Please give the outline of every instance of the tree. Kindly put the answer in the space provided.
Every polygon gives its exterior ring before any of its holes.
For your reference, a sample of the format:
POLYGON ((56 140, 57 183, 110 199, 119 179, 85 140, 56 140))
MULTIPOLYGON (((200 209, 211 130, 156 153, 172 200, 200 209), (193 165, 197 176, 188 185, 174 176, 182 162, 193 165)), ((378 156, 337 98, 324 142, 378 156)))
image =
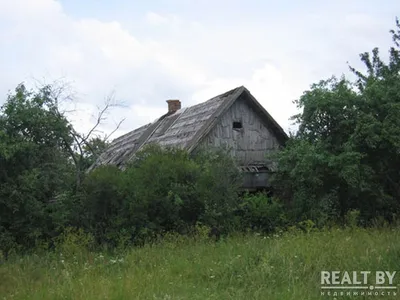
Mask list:
POLYGON ((340 79, 333 77, 315 84, 295 102, 302 112, 292 118, 299 126, 299 130, 285 149, 278 155, 279 169, 274 181, 281 191, 290 191, 289 202, 297 219, 311 218, 324 222, 328 219, 343 218, 350 209, 360 209, 362 218, 367 221, 381 215, 391 221, 394 214, 400 213, 400 149, 400 50, 399 43, 400 23, 396 20, 397 30, 391 30, 394 46, 389 49, 390 58, 388 63, 381 61, 377 47, 373 50, 371 55, 367 52, 360 55, 366 67, 366 73, 350 68, 357 78, 355 82, 350 82, 344 76, 340 79))
POLYGON ((39 88, 35 91, 28 91, 24 85, 20 84, 12 95, 11 93, 0 110, 0 244, 5 252, 15 246, 33 247, 39 240, 45 240, 50 236, 54 235, 58 225, 63 225, 51 218, 57 216, 57 220, 67 220, 64 214, 68 214, 63 205, 54 204, 60 200, 64 194, 77 189, 81 182, 85 170, 108 143, 95 134, 96 128, 105 120, 104 115, 114 105, 109 97, 105 105, 100 111, 95 126, 86 134, 78 133, 65 115, 59 108, 59 103, 64 90, 57 85, 46 85, 39 88), (64 209, 55 211, 58 207, 64 209))
POLYGON ((25 85, 18 85, 14 95, 10 95, 0 112, 1 117, 0 128, 1 135, 0 144, 0 227, 5 236, 11 236, 16 244, 32 246, 38 239, 47 234, 49 220, 45 212, 46 207, 56 194, 66 189, 71 181, 70 173, 72 169, 65 146, 72 144, 72 138, 69 134, 67 118, 58 116, 54 104, 47 96, 47 90, 43 89, 35 93, 26 90, 25 85))

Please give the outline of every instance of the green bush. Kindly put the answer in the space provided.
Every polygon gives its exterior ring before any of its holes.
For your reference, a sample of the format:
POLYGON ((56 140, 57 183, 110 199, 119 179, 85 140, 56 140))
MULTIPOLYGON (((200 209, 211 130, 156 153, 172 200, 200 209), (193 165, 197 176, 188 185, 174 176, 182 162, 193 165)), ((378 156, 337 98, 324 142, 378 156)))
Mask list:
POLYGON ((200 198, 196 192, 195 182, 199 179, 201 170, 198 165, 190 157, 186 151, 178 149, 163 149, 158 146, 152 145, 137 153, 134 160, 124 173, 128 191, 132 186, 132 191, 131 195, 135 200, 131 202, 133 212, 134 216, 138 212, 144 212, 139 218, 143 220, 140 225, 157 232, 177 230, 185 224, 194 224, 204 208, 200 198))
POLYGON ((90 232, 95 238, 97 243, 114 247, 122 247, 132 244, 142 244, 147 241, 151 241, 170 232, 189 233, 193 232, 196 224, 200 222, 206 226, 219 228, 226 231, 231 230, 234 213, 239 204, 238 189, 240 182, 240 175, 232 159, 223 153, 211 152, 199 152, 192 156, 183 150, 173 148, 165 149, 155 145, 151 145, 138 152, 123 172, 114 166, 103 166, 90 173, 83 182, 77 207, 80 211, 74 224, 90 232))
POLYGON ((345 222, 347 227, 354 228, 358 226, 360 221, 360 211, 358 210, 352 210, 348 211, 345 217, 345 222))
POLYGON ((284 211, 284 205, 277 200, 269 197, 264 193, 258 193, 256 194, 245 194, 242 202, 240 206, 240 213, 242 224, 242 229, 250 229, 270 233, 287 226, 287 220, 284 211))
POLYGON ((217 151, 199 151, 194 158, 195 162, 199 165, 201 172, 200 176, 195 183, 196 193, 204 207, 204 210, 198 219, 205 225, 216 228, 224 232, 232 231, 236 227, 235 212, 240 204, 239 190, 242 183, 242 175, 238 170, 235 162, 227 152, 221 150, 217 151))
POLYGON ((79 206, 80 211, 79 218, 76 222, 77 226, 83 228, 92 234, 95 238, 98 244, 102 244, 106 243, 115 246, 116 242, 119 238, 118 233, 126 223, 128 216, 126 213, 129 205, 126 201, 126 197, 122 194, 123 186, 123 173, 117 167, 111 166, 104 166, 95 170, 87 176, 82 184, 82 189, 78 197, 80 201, 79 206))
POLYGON ((57 237, 56 237, 54 242, 56 251, 60 253, 63 257, 71 257, 83 254, 93 249, 94 245, 94 239, 92 235, 83 231, 82 229, 78 229, 73 227, 68 227, 57 237))

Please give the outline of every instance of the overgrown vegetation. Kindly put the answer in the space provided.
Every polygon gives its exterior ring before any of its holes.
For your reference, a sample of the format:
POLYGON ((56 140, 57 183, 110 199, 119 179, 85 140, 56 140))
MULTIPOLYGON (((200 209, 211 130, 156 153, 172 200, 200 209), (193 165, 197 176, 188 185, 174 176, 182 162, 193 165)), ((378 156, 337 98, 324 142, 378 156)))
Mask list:
POLYGON ((78 197, 78 205, 74 205, 73 210, 79 207, 78 218, 75 223, 77 227, 84 228, 95 237, 99 244, 105 244, 116 246, 123 244, 141 244, 145 241, 167 232, 177 232, 189 234, 196 224, 200 223, 218 227, 222 230, 229 230, 233 225, 233 213, 239 202, 237 188, 240 184, 240 175, 232 159, 225 155, 213 153, 204 153, 193 158, 188 155, 186 151, 174 149, 163 149, 155 145, 139 152, 129 166, 123 171, 113 166, 107 166, 96 169, 85 179, 78 197))
MULTIPOLYGON (((85 299, 138 299, 142 300, 153 299, 261 299, 281 300, 290 299, 323 299, 335 297, 321 296, 320 281, 320 271, 325 270, 369 270, 373 272, 379 270, 397 271, 400 267, 400 231, 387 229, 352 229, 324 231, 314 230, 308 234, 296 231, 269 236, 257 235, 238 235, 225 239, 217 243, 211 241, 199 231, 195 239, 183 236, 169 235, 160 243, 148 244, 140 248, 132 248, 125 252, 96 252, 86 251, 85 245, 90 244, 90 240, 81 235, 70 234, 61 241, 54 252, 12 259, 6 264, 0 265, 0 293, 3 299, 85 299)), ((386 296, 372 297, 381 299, 398 299, 393 290, 384 291, 386 296)), ((367 299, 371 297, 345 295, 339 299, 367 299)))
POLYGON ((389 51, 389 63, 382 62, 377 48, 370 53, 361 53, 361 59, 366 67, 366 73, 350 68, 357 78, 353 83, 344 77, 338 79, 334 77, 315 84, 296 101, 301 113, 293 117, 299 128, 298 132, 292 137, 286 148, 277 155, 279 169, 275 179, 276 187, 280 189, 280 197, 290 207, 290 218, 297 221, 312 219, 320 225, 344 221, 349 211, 357 209, 360 213, 360 222, 364 225, 370 224, 378 217, 390 223, 399 217, 400 209, 400 57, 400 24, 397 19, 397 30, 391 31, 394 45, 389 51))
POLYGON ((203 152, 190 155, 182 150, 152 146, 140 151, 124 171, 112 166, 101 167, 87 174, 88 168, 107 145, 107 140, 92 134, 101 120, 110 103, 100 112, 96 126, 87 134, 78 133, 59 108, 60 90, 57 86, 46 86, 36 91, 28 91, 22 84, 9 96, 0 111, 0 248, 3 258, 17 252, 43 249, 54 249, 62 238, 70 232, 79 232, 78 236, 89 236, 93 248, 104 249, 124 248, 129 245, 145 245, 167 234, 176 233, 191 236, 199 227, 213 228, 212 234, 222 236, 234 232, 256 231, 262 233, 270 233, 296 226, 306 232, 319 228, 338 225, 363 226, 392 223, 398 219, 400 207, 400 25, 397 21, 397 29, 391 32, 395 44, 389 51, 390 56, 387 64, 381 60, 377 49, 360 56, 366 67, 366 73, 350 68, 357 78, 353 83, 344 77, 338 79, 333 77, 313 85, 296 102, 301 112, 293 118, 299 126, 298 132, 292 136, 285 149, 275 154, 278 168, 274 178, 274 198, 261 194, 239 194, 241 178, 233 160, 222 152, 203 152))

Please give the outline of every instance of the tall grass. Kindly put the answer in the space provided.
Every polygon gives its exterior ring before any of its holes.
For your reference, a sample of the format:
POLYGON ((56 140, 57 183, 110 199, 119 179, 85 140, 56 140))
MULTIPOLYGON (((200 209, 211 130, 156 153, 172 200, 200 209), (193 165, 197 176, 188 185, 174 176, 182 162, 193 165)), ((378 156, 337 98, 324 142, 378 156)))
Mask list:
POLYGON ((321 299, 320 274, 322 270, 362 271, 386 270, 393 271, 400 270, 400 231, 396 229, 352 229, 342 230, 335 230, 306 233, 295 232, 272 236, 252 235, 239 235, 213 242, 205 238, 188 238, 172 236, 160 243, 122 251, 116 254, 82 251, 72 251, 64 253, 58 251, 22 257, 14 257, 0 266, 0 299, 174 299, 321 299))

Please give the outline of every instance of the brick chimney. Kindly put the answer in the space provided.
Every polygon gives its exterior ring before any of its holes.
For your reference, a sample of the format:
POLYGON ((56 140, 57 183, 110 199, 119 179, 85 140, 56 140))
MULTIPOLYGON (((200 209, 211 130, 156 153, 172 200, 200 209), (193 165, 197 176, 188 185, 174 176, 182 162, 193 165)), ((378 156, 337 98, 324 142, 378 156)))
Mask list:
POLYGON ((165 101, 168 103, 168 113, 173 113, 180 109, 181 109, 181 104, 180 100, 169 100, 165 101))

